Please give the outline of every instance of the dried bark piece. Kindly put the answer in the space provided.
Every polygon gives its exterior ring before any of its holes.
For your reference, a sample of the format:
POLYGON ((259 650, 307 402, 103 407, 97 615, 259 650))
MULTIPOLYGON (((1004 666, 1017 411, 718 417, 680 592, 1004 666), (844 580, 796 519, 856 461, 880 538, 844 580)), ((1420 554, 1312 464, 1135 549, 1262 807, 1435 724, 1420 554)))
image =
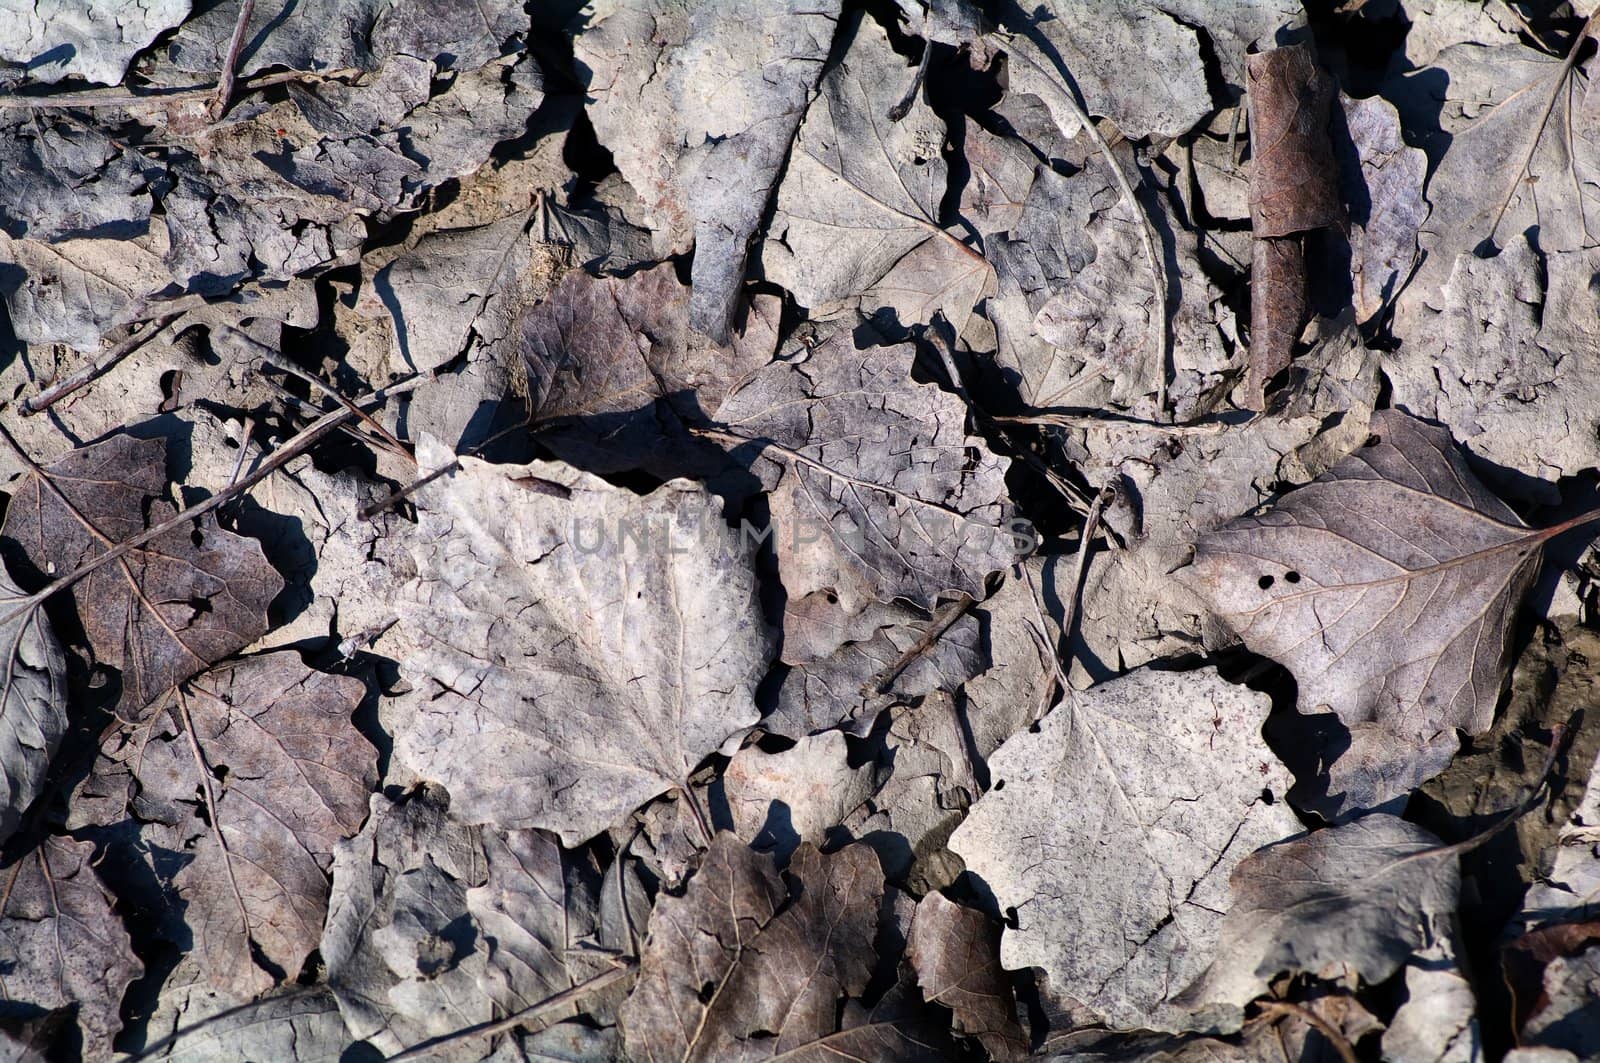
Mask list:
MULTIPOLYGON (((122 561, 100 566, 70 590, 97 660, 122 672, 121 710, 130 718, 168 690, 254 641, 268 629, 267 607, 284 585, 256 541, 222 530, 209 515, 193 529, 178 528, 132 552, 122 561)), ((0 532, 15 540, 39 572, 62 575, 174 514, 166 499, 166 441, 161 438, 142 440, 122 434, 71 452, 44 468, 48 483, 33 473, 19 486, 0 532)))
POLYGON ((1266 383, 1288 364, 1306 314, 1305 265, 1299 233, 1333 224, 1341 217, 1337 168, 1326 126, 1334 91, 1332 80, 1317 67, 1308 48, 1295 44, 1248 57, 1252 159, 1250 207, 1253 238, 1251 302, 1252 336, 1246 394, 1249 408, 1263 409, 1266 383))
POLYGON ((122 1026, 119 1006, 127 987, 145 970, 132 949, 129 935, 113 910, 113 898, 90 867, 94 844, 51 836, 0 872, 4 905, 0 909, 0 962, 5 972, 5 1000, 0 1005, 0 1018, 28 1018, 43 1010, 75 1007, 86 1058, 111 1058, 111 1039, 122 1026))

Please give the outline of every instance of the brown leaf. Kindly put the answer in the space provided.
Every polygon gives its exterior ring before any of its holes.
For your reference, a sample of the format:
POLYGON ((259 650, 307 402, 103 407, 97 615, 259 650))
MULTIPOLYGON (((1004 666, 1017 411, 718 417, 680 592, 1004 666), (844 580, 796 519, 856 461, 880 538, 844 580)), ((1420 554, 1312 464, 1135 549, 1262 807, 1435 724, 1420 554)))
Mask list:
POLYGON ((1333 224, 1341 215, 1335 163, 1326 127, 1333 93, 1332 80, 1317 67, 1306 46, 1294 45, 1250 56, 1247 62, 1253 155, 1250 190, 1253 244, 1251 298, 1252 326, 1247 406, 1262 409, 1265 384, 1286 366, 1306 315, 1306 285, 1304 255, 1299 233, 1333 224))
POLYGON ((927 1000, 952 1009, 957 1030, 977 1038, 994 1061, 1017 1060, 1028 1055, 1028 1042, 1017 1020, 1013 995, 999 960, 1000 927, 980 912, 954 904, 939 893, 930 893, 918 904, 907 943, 907 954, 927 1000))
POLYGON ((1254 651, 1288 666, 1297 679, 1302 713, 1327 706, 1350 728, 1376 722, 1389 734, 1389 763, 1398 767, 1444 739, 1453 727, 1477 734, 1489 727, 1510 658, 1511 621, 1536 572, 1544 543, 1559 529, 1529 530, 1513 512, 1474 477, 1445 433, 1397 410, 1375 413, 1368 442, 1320 477, 1260 514, 1240 517, 1199 539, 1194 564, 1179 574, 1254 651))
POLYGON ((1251 224, 1254 237, 1281 237, 1334 224, 1341 217, 1336 165, 1326 127, 1334 90, 1331 79, 1317 67, 1308 48, 1296 44, 1250 56, 1248 62, 1252 162, 1251 183, 1251 224))
POLYGON ((329 891, 327 873, 335 843, 360 829, 375 781, 377 752, 353 726, 351 715, 366 693, 361 682, 308 670, 294 651, 282 651, 216 669, 184 685, 144 727, 114 736, 104 745, 84 794, 103 794, 111 803, 101 818, 108 820, 120 795, 145 824, 145 838, 166 850, 193 850, 194 858, 173 879, 203 972, 212 985, 241 997, 253 996, 297 975, 321 935, 329 891))
POLYGON ((42 1009, 75 1007, 84 1039, 85 1058, 109 1058, 111 1037, 122 1027, 118 1008, 127 986, 144 972, 132 950, 128 933, 112 910, 113 896, 100 884, 90 866, 93 844, 52 836, 3 871, 4 906, 0 910, 0 971, 4 972, 4 1002, 0 1004, 0 1018, 27 1017, 42 1009))
POLYGON ((807 844, 797 851, 788 872, 800 885, 800 894, 784 907, 789 894, 771 858, 754 853, 732 834, 719 833, 683 896, 659 899, 641 959, 639 981, 620 1014, 629 1057, 640 1061, 747 1060, 788 1053, 894 1060, 928 1058, 934 1049, 906 1018, 872 1019, 843 1031, 838 1024, 840 998, 860 996, 870 978, 883 884, 877 856, 860 843, 826 856, 807 844))
MULTIPOLYGON (((284 585, 257 542, 222 530, 210 516, 191 529, 180 527, 86 576, 72 591, 83 626, 98 660, 122 671, 121 712, 131 717, 172 687, 254 641, 268 629, 267 607, 284 585)), ((47 577, 65 574, 174 513, 166 499, 165 439, 142 440, 123 434, 69 453, 45 468, 46 478, 31 474, 18 488, 0 533, 18 541, 30 562, 47 577)))

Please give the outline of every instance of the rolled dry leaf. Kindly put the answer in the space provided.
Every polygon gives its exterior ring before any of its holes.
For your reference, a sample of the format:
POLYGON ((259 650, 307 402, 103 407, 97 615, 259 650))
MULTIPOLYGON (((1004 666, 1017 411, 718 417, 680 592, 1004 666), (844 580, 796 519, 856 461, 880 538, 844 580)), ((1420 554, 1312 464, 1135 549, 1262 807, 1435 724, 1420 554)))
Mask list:
POLYGON ((1251 339, 1246 387, 1246 405, 1253 410, 1265 409, 1265 388, 1271 379, 1290 364, 1292 351, 1304 321, 1308 303, 1302 235, 1296 234, 1283 237, 1255 239, 1252 244, 1251 288, 1251 339))
POLYGON ((1252 331, 1245 405, 1258 410, 1265 407, 1265 384, 1288 364, 1305 315, 1307 303, 1302 233, 1336 223, 1341 215, 1337 168, 1328 134, 1328 119, 1334 90, 1331 79, 1317 67, 1307 47, 1295 45, 1247 57, 1252 157, 1250 208, 1254 242, 1252 260, 1252 331))

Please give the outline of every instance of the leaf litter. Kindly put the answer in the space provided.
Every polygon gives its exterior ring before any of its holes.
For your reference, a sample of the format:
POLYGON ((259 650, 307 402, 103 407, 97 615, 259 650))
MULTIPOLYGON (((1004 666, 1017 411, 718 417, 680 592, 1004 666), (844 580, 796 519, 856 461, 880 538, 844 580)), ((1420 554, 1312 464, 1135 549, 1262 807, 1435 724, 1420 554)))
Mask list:
POLYGON ((1599 221, 1589 4, 1140 0, 702 5, 673 0, 498 0, 0 4, 0 155, 11 178, 0 191, 0 878, 0 1044, 8 1058, 337 1059, 1381 1059, 1593 1059, 1600 933, 1594 690, 1599 221))

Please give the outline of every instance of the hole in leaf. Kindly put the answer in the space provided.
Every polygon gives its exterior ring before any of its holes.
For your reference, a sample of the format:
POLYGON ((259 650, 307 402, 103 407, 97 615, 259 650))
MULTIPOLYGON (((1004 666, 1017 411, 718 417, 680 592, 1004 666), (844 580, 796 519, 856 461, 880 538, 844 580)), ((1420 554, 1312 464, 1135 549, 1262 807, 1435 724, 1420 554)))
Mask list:
POLYGON ((996 780, 992 787, 993 792, 998 792, 1004 789, 1005 784, 1005 780, 996 780))
POLYGON ((715 993, 716 987, 716 982, 708 980, 700 988, 698 994, 698 998, 701 1003, 709 1003, 715 993))
POLYGON ((1261 800, 1263 804, 1270 806, 1274 804, 1276 800, 1270 789, 1264 788, 1261 794, 1261 800))
POLYGON ((1298 571, 1291 570, 1285 574, 1284 579, 1291 584, 1296 584, 1300 581, 1301 577, 1298 571))
POLYGON ((1381 436, 1375 433, 1369 436, 1364 444, 1364 447, 1371 448, 1379 445, 1382 441, 1381 436))
POLYGON ((1258 581, 1258 586, 1263 590, 1271 588, 1275 582, 1275 578, 1270 575, 1262 575, 1258 581))
POLYGON ((1036 734, 1040 733, 1042 729, 1041 725, 1039 721, 1036 721, 1029 725, 1028 730, 1029 733, 1036 734))

